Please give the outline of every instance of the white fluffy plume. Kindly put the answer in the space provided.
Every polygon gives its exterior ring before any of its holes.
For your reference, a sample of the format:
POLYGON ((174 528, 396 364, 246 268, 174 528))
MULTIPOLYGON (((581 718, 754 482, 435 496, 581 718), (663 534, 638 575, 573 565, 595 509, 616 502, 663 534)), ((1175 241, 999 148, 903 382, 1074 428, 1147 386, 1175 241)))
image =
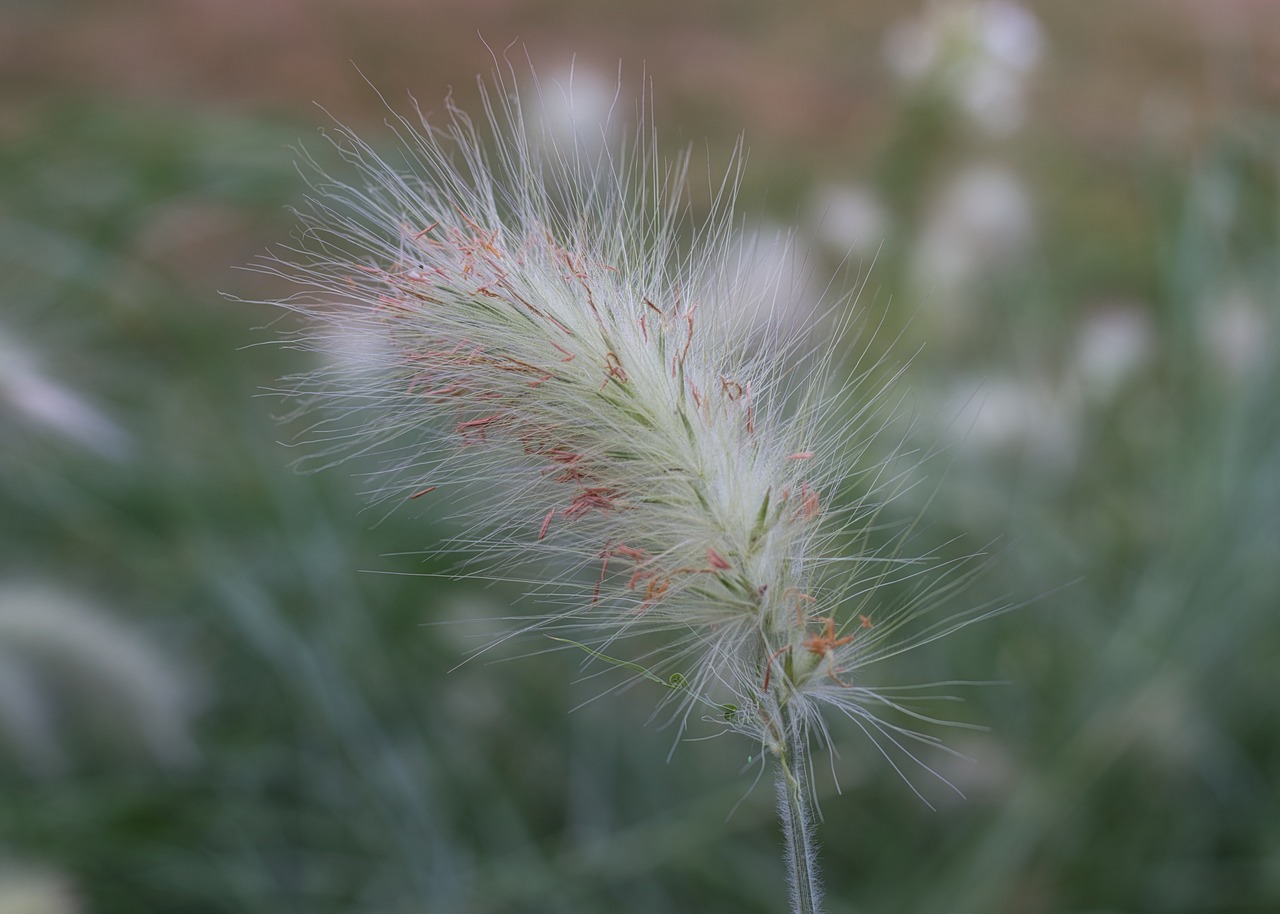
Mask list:
POLYGON ((828 740, 824 708, 848 717, 885 750, 934 739, 884 719, 883 712, 907 712, 906 699, 865 685, 864 668, 972 621, 973 614, 906 635, 903 629, 961 577, 929 578, 933 563, 901 557, 897 541, 873 546, 869 533, 884 502, 915 476, 895 469, 893 442, 874 442, 896 405, 890 395, 895 375, 868 355, 852 380, 831 383, 833 357, 852 342, 814 344, 769 320, 777 288, 734 251, 733 173, 726 178, 699 228, 685 216, 682 167, 659 168, 651 129, 625 147, 570 138, 565 148, 500 83, 478 125, 450 104, 441 125, 396 118, 399 163, 391 163, 343 127, 333 140, 358 180, 317 179, 298 243, 264 266, 302 287, 282 305, 306 318, 293 344, 338 356, 290 390, 317 417, 309 432, 332 454, 377 453, 387 459, 378 494, 458 505, 472 522, 470 545, 509 568, 530 560, 547 569, 536 593, 545 611, 519 630, 545 630, 592 658, 660 683, 682 729, 692 715, 748 734, 780 760, 815 733, 828 740), (906 584, 892 600, 882 596, 888 584, 906 584))

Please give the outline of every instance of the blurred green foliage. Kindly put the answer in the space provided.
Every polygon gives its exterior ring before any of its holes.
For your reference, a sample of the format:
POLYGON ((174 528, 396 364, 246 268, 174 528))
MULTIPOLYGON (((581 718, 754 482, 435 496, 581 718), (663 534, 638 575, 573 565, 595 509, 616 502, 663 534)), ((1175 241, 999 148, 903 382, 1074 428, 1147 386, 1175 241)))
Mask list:
MULTIPOLYGON (((208 268, 249 262, 259 238, 288 238, 287 205, 305 193, 288 148, 308 127, 207 113, 69 100, 40 109, 0 154, 0 331, 29 348, 42 374, 82 394, 128 442, 109 455, 55 433, 0 397, 0 580, 38 580, 84 596, 144 634, 188 684, 197 757, 170 765, 77 724, 55 682, 42 677, 71 766, 47 771, 0 751, 0 860, 64 872, 84 911, 303 912, 767 912, 785 905, 771 800, 743 746, 720 741, 682 744, 667 763, 672 732, 639 725, 658 698, 648 684, 588 702, 620 675, 580 682, 579 658, 527 640, 458 668, 467 651, 495 633, 491 619, 521 612, 520 587, 457 582, 435 548, 458 529, 429 510, 366 505, 359 462, 312 476, 293 472, 280 400, 257 395, 302 366, 296 353, 269 344, 276 313, 218 297, 208 278, 242 299, 282 294, 261 277, 208 268)), ((972 761, 927 758, 969 795, 961 802, 921 770, 908 775, 939 809, 930 811, 855 732, 841 733, 841 793, 824 780, 822 843, 831 912, 1258 911, 1280 909, 1280 690, 1280 412, 1276 411, 1280 212, 1274 117, 1231 123, 1190 166, 1155 149, 1097 188, 1091 164, 1054 151, 1035 133, 1008 148, 1009 167, 1024 177, 1040 221, 1035 239, 952 295, 941 285, 923 293, 912 268, 931 202, 976 141, 928 100, 907 101, 870 174, 893 217, 862 305, 885 310, 923 416, 955 415, 916 423, 920 447, 944 450, 934 499, 889 507, 900 518, 922 511, 922 549, 963 537, 961 552, 996 541, 995 557, 962 599, 1031 604, 903 661, 901 680, 1001 680, 1002 687, 961 687, 963 719, 991 729, 952 740, 972 761), (1087 372, 1090 319, 1112 312, 1111 295, 1138 324, 1142 350, 1118 368, 1087 372), (992 437, 986 433, 1000 377, 1042 400, 1017 405, 992 437)), ((798 208, 810 181, 773 158, 751 166, 771 176, 774 209, 798 208)))

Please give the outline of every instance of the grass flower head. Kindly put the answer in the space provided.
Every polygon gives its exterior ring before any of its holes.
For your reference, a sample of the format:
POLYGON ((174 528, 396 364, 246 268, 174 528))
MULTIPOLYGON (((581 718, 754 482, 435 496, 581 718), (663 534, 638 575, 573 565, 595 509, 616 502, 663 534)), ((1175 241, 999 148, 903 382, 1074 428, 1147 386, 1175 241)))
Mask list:
POLYGON ((808 821, 808 740, 827 733, 824 710, 848 716, 882 747, 928 738, 882 720, 880 711, 902 703, 863 684, 862 668, 912 645, 894 639, 927 597, 890 607, 878 597, 882 584, 919 574, 911 562, 873 548, 862 535, 901 479, 885 460, 868 460, 869 445, 892 409, 882 371, 868 370, 852 387, 829 383, 832 345, 812 347, 804 336, 756 319, 773 305, 733 234, 733 175, 723 183, 703 226, 691 230, 681 201, 683 167, 659 168, 650 130, 626 148, 557 136, 523 115, 517 94, 488 94, 480 127, 450 104, 443 125, 395 121, 405 162, 394 166, 345 128, 334 139, 359 181, 317 181, 299 244, 268 267, 303 287, 285 306, 307 318, 300 345, 323 350, 336 338, 355 357, 330 363, 303 384, 304 407, 323 407, 313 431, 343 453, 377 451, 391 458, 381 495, 442 501, 464 492, 476 544, 508 564, 529 559, 558 569, 537 593, 549 610, 520 629, 543 629, 591 655, 661 682, 682 729, 694 715, 748 734, 776 759, 798 911, 818 909, 808 821), (858 493, 840 508, 835 496, 841 489, 858 493))

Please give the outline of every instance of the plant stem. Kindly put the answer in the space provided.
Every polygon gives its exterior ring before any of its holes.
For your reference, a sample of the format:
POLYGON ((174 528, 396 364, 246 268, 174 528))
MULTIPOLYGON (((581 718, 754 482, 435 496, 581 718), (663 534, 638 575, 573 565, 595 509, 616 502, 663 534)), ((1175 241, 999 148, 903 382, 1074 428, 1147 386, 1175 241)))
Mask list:
POLYGON ((783 727, 786 737, 785 748, 776 754, 776 783, 778 810, 785 841, 785 856, 791 893, 793 914, 820 914, 820 888, 817 872, 816 846, 814 842, 811 803, 811 767, 809 763, 807 744, 801 729, 784 707, 782 711, 783 727))

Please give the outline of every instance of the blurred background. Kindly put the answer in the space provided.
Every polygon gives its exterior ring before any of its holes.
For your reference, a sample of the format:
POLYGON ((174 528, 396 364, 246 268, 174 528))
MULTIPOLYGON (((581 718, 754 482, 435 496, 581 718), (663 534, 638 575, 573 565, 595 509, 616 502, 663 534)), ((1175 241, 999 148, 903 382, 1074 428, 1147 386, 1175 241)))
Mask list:
MULTIPOLYGON (((545 89, 570 82, 578 123, 607 110, 619 80, 624 114, 648 78, 663 151, 694 149, 693 185, 728 166, 740 135, 750 152, 740 200, 763 268, 787 271, 796 318, 865 282, 859 304, 886 321, 885 344, 908 368, 918 446, 945 450, 934 498, 891 505, 890 516, 922 516, 923 548, 998 551, 957 605, 1033 602, 904 659, 901 681, 984 680, 938 712, 988 728, 943 733, 968 760, 929 757, 966 799, 918 769, 906 772, 930 809, 857 732, 838 733, 840 787, 821 777, 823 862, 831 912, 1248 912, 1280 910, 1280 416, 1276 403, 1280 214, 1280 4, 1264 0, 831 2, 503 0, 7 1, 0 3, 0 913, 89 914, 136 912, 778 912, 787 906, 770 788, 752 785, 751 746, 720 740, 671 747, 672 734, 644 721, 658 697, 642 687, 570 711, 598 690, 566 652, 455 666, 520 595, 439 577, 449 562, 422 556, 458 528, 427 510, 368 508, 364 463, 302 476, 280 401, 261 394, 307 359, 275 345, 272 309, 240 303, 288 291, 241 267, 289 236, 304 187, 294 146, 329 155, 317 132, 335 117, 389 148, 385 108, 438 110, 449 90, 465 109, 505 48, 519 74, 532 62, 545 89), (795 229, 798 257, 771 243, 795 229)), ((546 117, 572 122, 559 91, 545 91, 546 117)))

